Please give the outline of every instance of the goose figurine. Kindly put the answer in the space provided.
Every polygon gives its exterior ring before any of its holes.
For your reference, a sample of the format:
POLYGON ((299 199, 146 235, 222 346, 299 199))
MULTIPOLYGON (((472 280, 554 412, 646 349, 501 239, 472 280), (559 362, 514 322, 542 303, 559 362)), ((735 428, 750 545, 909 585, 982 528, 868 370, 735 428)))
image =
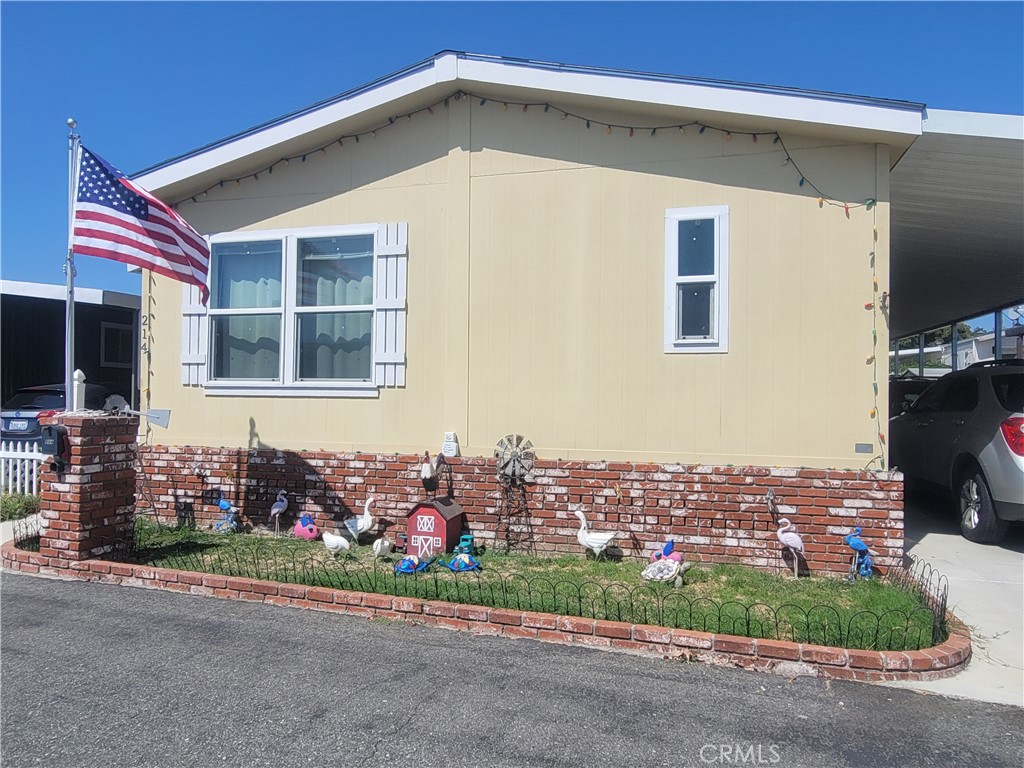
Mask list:
POLYGON ((352 547, 351 541, 346 537, 342 535, 334 534, 324 531, 322 535, 323 542, 326 548, 331 554, 336 555, 343 553, 347 555, 350 551, 352 547))
POLYGON ((372 547, 372 552, 375 558, 384 558, 391 554, 394 548, 394 546, 392 542, 386 538, 382 537, 373 542, 372 547))
POLYGON ((370 531, 375 526, 375 519, 370 513, 370 508, 373 501, 373 497, 368 497, 364 505, 364 511, 362 515, 358 517, 347 518, 344 522, 353 539, 357 543, 361 535, 370 531))
POLYGON ((605 532, 589 531, 586 519, 583 513, 579 511, 574 511, 574 514, 579 518, 581 525, 577 535, 577 539, 581 546, 593 552, 596 558, 599 558, 606 550, 611 542, 617 535, 616 531, 605 532))
POLYGON ((288 506, 287 494, 284 490, 280 490, 277 495, 276 502, 271 506, 270 515, 274 522, 275 532, 275 536, 280 536, 280 516, 287 510, 288 506))
POLYGON ((784 548, 789 550, 793 559, 793 573, 794 577, 799 577, 799 566, 800 556, 804 555, 805 549, 803 541, 797 532, 795 526, 786 518, 780 518, 778 522, 779 527, 776 533, 777 538, 784 548))

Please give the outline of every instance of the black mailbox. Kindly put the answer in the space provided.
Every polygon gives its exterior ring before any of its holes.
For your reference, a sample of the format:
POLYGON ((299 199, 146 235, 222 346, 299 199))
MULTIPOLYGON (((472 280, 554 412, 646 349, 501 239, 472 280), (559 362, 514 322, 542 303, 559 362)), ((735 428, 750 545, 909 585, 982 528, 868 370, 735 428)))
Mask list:
POLYGON ((61 426, 44 426, 41 430, 41 443, 40 448, 45 455, 51 471, 61 474, 65 471, 70 457, 70 447, 66 428, 61 426))

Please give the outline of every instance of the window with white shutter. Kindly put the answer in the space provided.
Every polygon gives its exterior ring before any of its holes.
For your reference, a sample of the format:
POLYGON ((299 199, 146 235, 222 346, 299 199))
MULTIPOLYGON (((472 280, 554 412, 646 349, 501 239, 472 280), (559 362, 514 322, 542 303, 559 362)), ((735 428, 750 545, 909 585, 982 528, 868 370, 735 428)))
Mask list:
POLYGON ((381 387, 405 386, 406 293, 407 289, 407 224, 397 223, 229 233, 211 237, 210 306, 199 305, 198 290, 186 286, 183 300, 182 379, 184 385, 204 387, 210 395, 257 395, 373 397, 381 387))

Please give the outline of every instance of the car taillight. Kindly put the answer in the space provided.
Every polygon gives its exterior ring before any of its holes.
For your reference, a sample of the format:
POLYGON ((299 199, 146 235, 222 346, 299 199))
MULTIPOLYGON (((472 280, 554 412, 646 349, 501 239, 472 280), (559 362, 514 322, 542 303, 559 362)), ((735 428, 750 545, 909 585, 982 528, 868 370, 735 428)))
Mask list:
POLYGON ((49 410, 44 410, 37 413, 37 418, 41 418, 50 417, 62 412, 62 410, 56 409, 51 409, 49 410))
POLYGON ((1020 417, 1010 417, 1001 422, 1000 427, 1003 436, 1012 452, 1019 456, 1024 456, 1024 418, 1020 417))

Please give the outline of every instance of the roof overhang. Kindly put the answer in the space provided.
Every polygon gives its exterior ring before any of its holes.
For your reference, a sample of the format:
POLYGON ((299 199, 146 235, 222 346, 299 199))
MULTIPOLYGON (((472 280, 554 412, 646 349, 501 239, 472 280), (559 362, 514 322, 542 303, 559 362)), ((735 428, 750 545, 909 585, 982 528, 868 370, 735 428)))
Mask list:
POLYGON ((892 172, 890 179, 891 204, 891 333, 896 338, 976 316, 1024 301, 1024 116, 928 110, 923 133, 892 172))
POLYGON ((344 134, 387 123, 387 117, 406 113, 458 91, 552 104, 567 108, 583 106, 630 113, 672 123, 694 121, 734 129, 829 137, 844 141, 889 145, 892 166, 921 134, 923 104, 788 88, 584 67, 444 51, 434 57, 356 89, 145 170, 133 177, 144 187, 169 200, 180 199, 223 179, 236 177, 312 147, 321 146, 344 134))
MULTIPOLYGON (((0 296, 17 296, 66 302, 66 286, 7 280, 0 280, 0 296)), ((106 290, 75 287, 75 303, 101 305, 139 310, 141 306, 141 296, 106 290)))

